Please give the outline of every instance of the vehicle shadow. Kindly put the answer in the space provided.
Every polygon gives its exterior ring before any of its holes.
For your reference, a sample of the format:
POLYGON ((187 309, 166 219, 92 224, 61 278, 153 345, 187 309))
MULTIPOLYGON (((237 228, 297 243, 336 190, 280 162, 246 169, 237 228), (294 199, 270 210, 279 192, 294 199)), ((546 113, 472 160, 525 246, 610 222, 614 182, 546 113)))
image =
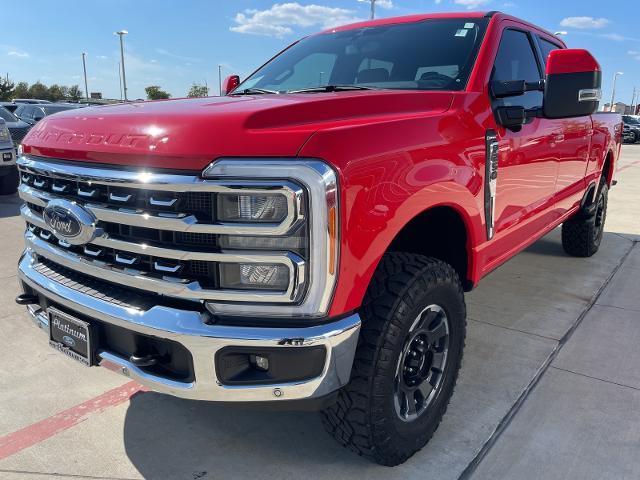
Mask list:
POLYGON ((0 218, 12 217, 20 215, 20 208, 23 202, 17 194, 11 195, 0 195, 0 218))
POLYGON ((126 414, 124 426, 124 445, 128 458, 144 478, 243 478, 252 476, 269 477, 274 476, 287 477, 296 472, 301 476, 306 471, 324 470, 332 465, 349 466, 354 470, 373 465, 341 447, 323 430, 319 413, 269 411, 181 399, 153 392, 143 392, 132 397, 126 414))

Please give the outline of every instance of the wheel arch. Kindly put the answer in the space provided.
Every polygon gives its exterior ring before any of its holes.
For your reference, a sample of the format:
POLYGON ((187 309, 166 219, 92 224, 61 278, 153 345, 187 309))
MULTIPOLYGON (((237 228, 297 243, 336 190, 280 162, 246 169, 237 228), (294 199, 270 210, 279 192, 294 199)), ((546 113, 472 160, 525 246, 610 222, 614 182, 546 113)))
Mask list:
POLYGON ((466 291, 473 287, 472 275, 474 258, 472 245, 474 244, 473 231, 470 220, 462 209, 453 205, 435 205, 424 210, 413 217, 399 230, 389 245, 385 252, 402 252, 419 254, 436 258, 450 264, 456 271, 466 291), (438 234, 429 234, 436 231, 438 234))

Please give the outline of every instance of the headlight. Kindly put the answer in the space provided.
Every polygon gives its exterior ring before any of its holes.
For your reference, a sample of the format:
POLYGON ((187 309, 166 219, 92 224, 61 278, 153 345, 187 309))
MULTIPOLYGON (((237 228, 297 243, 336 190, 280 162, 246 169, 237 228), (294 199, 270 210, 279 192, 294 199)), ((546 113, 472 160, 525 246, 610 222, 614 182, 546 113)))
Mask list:
POLYGON ((221 288, 242 289, 274 290, 285 291, 289 283, 289 270, 285 265, 271 264, 221 264, 220 280, 221 288))
POLYGON ((286 196, 279 194, 261 194, 245 195, 223 194, 218 196, 218 219, 222 221, 233 222, 281 222, 287 215, 287 205, 286 196))
POLYGON ((3 126, 0 126, 0 142, 4 142, 5 143, 10 141, 10 134, 8 129, 5 125, 1 125, 3 126))
POLYGON ((237 257, 246 254, 247 262, 223 262, 218 265, 218 281, 220 289, 245 292, 240 301, 228 302, 214 301, 207 302, 207 307, 215 314, 225 315, 294 317, 323 316, 327 313, 336 280, 338 253, 338 227, 337 178, 335 172, 323 162, 316 160, 286 159, 222 159, 214 162, 202 173, 203 178, 221 180, 230 190, 218 193, 215 206, 216 220, 230 228, 230 233, 219 235, 218 244, 223 253, 232 253, 237 257), (283 301, 265 303, 263 299, 266 294, 282 296, 283 301), (261 257, 260 263, 250 260, 261 257))

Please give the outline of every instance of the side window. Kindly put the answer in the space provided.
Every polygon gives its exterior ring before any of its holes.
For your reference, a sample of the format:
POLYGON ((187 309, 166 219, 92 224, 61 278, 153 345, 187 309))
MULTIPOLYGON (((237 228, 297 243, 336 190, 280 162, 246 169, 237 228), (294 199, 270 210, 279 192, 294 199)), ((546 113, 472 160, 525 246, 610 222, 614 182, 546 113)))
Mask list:
POLYGON ((546 40, 539 37, 539 44, 545 66, 548 58, 549 53, 554 50, 561 49, 561 47, 546 40))
MULTIPOLYGON (((535 54, 528 36, 525 32, 514 30, 504 30, 494 65, 492 77, 492 81, 510 81, 514 80, 539 81, 541 77, 535 54)), ((523 95, 495 100, 494 106, 521 106, 528 109, 541 107, 543 100, 543 92, 528 92, 523 95)))
POLYGON ((33 108, 29 106, 25 106, 23 112, 23 116, 28 119, 31 119, 33 116, 33 108))

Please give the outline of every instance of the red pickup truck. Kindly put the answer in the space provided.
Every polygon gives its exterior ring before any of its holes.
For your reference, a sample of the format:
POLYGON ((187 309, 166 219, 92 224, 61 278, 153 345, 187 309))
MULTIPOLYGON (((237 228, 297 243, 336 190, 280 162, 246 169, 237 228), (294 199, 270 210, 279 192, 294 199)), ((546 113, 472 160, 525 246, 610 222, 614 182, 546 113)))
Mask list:
POLYGON ((622 124, 617 114, 594 114, 600 98, 601 70, 588 51, 567 48, 558 37, 521 20, 495 12, 419 15, 366 22, 328 30, 293 43, 241 83, 236 76, 226 80, 224 97, 147 102, 69 111, 41 120, 24 139, 19 164, 27 247, 18 264, 24 293, 17 298, 47 335, 50 345, 84 364, 108 367, 161 392, 193 399, 322 409, 327 430, 342 444, 383 465, 398 465, 426 444, 438 426, 452 394, 461 363, 466 323, 464 295, 492 270, 562 223, 562 243, 568 255, 592 256, 601 244, 609 188, 620 151, 622 124))

